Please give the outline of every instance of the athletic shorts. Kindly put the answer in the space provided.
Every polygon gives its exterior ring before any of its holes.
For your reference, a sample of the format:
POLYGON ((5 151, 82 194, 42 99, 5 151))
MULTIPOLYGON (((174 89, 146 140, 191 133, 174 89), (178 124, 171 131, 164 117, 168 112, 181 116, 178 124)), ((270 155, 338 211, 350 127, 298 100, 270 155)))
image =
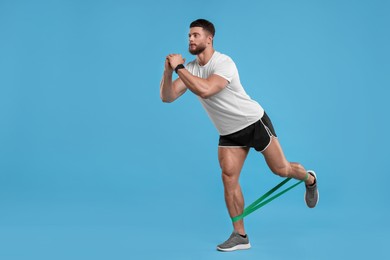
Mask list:
POLYGON ((234 133, 226 135, 220 136, 219 141, 219 147, 253 147, 256 151, 263 152, 267 148, 271 141, 272 136, 277 137, 271 121, 265 112, 263 116, 260 120, 245 128, 234 133))

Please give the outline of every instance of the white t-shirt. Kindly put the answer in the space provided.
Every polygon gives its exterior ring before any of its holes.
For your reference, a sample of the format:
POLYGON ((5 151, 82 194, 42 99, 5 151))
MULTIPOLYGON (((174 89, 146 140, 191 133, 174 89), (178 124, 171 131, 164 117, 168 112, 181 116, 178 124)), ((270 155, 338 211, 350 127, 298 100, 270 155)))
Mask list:
POLYGON ((258 121, 263 116, 264 111, 260 104, 250 98, 245 91, 240 82, 238 71, 235 64, 232 59, 228 56, 215 51, 211 58, 206 65, 200 66, 197 60, 191 61, 186 65, 186 69, 195 76, 202 78, 207 78, 213 74, 215 74, 224 78, 228 81, 228 85, 222 90, 209 98, 205 99, 198 97, 218 131, 220 135, 227 135, 238 131, 258 121))

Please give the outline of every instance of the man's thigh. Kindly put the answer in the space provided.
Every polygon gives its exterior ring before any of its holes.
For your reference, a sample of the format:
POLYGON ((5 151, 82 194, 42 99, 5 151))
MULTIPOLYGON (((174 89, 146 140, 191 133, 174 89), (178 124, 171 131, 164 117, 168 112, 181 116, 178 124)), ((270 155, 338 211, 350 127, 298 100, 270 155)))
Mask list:
POLYGON ((273 137, 272 136, 272 140, 270 144, 265 151, 262 152, 263 155, 269 167, 273 172, 278 170, 279 169, 283 168, 288 167, 288 162, 285 157, 284 153, 279 142, 277 138, 273 137))
POLYGON ((218 150, 218 157, 221 169, 224 174, 233 175, 239 175, 249 151, 249 147, 219 147, 218 150))

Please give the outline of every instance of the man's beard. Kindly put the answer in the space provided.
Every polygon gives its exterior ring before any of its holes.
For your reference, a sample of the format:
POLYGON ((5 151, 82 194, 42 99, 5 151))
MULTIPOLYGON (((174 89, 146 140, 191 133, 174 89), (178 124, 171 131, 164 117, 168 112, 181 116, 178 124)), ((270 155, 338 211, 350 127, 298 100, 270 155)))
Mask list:
POLYGON ((206 48, 206 45, 200 44, 202 45, 199 45, 195 48, 197 49, 191 50, 191 47, 189 47, 189 52, 193 55, 198 55, 202 53, 206 48))

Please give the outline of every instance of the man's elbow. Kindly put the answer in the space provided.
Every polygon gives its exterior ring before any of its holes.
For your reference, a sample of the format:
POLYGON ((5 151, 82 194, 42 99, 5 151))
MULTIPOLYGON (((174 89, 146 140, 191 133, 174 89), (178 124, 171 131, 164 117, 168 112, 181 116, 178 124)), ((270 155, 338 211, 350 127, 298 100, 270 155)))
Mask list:
POLYGON ((173 101, 174 100, 162 99, 162 102, 165 103, 172 103, 173 101))
POLYGON ((171 103, 175 100, 174 99, 165 97, 161 95, 160 96, 160 97, 163 103, 171 103))
POLYGON ((198 96, 202 98, 203 99, 207 99, 214 95, 216 93, 212 93, 211 91, 203 91, 199 93, 198 92, 198 96))
POLYGON ((199 95, 198 96, 203 99, 207 99, 211 96, 205 93, 199 93, 199 95))
POLYGON ((198 96, 202 98, 203 99, 207 99, 217 94, 225 88, 226 87, 215 87, 217 88, 213 88, 205 89, 198 93, 198 96))

